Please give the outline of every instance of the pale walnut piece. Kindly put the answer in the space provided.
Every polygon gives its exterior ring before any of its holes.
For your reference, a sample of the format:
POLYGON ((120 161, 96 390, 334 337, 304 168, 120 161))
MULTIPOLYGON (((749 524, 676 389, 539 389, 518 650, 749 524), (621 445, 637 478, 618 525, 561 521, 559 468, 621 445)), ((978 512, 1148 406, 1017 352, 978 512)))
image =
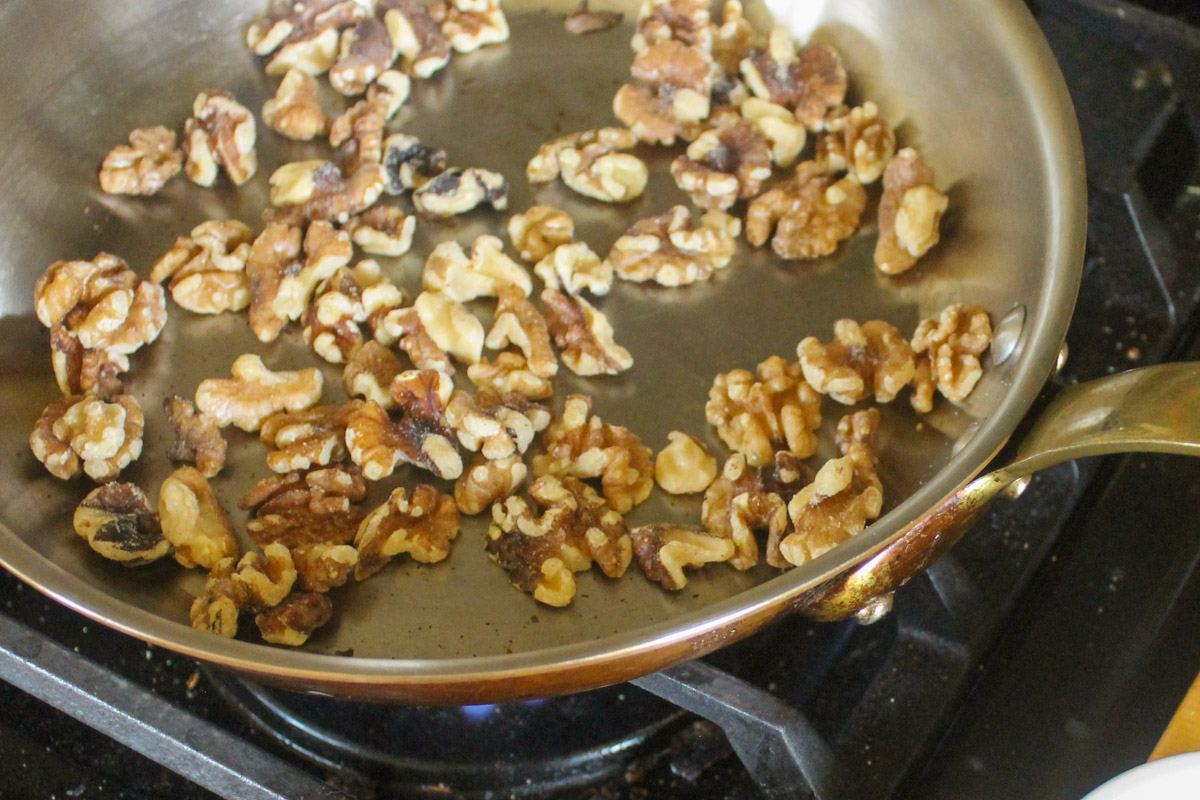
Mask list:
POLYGON ((458 510, 461 514, 473 515, 481 513, 494 503, 502 500, 512 494, 525 481, 528 470, 518 453, 499 459, 489 459, 480 452, 472 460, 455 483, 454 495, 458 510))
POLYGON ((798 344, 797 352, 804 377, 816 391, 844 404, 852 405, 872 396, 880 403, 890 402, 915 376, 914 350, 894 327, 887 322, 872 320, 860 325, 853 320, 843 319, 834 323, 834 341, 824 345, 815 337, 807 337, 798 344))
POLYGON ((247 531, 254 542, 262 547, 276 542, 292 549, 313 544, 342 545, 351 541, 362 518, 362 511, 358 504, 366 495, 366 486, 362 475, 353 465, 339 465, 303 473, 290 473, 284 476, 272 476, 256 484, 239 502, 241 508, 256 508, 255 516, 247 523, 247 531))
POLYGON ((306 470, 343 461, 347 456, 344 443, 346 427, 351 416, 361 408, 362 400, 352 400, 340 405, 321 405, 298 411, 292 411, 275 414, 265 420, 260 428, 260 440, 267 450, 266 462, 272 471, 278 473, 306 470))
POLYGON ((548 328, 561 353, 563 362, 571 371, 580 376, 613 375, 627 370, 633 366, 633 356, 613 339, 613 328, 605 315, 581 296, 564 294, 556 289, 547 288, 540 294, 548 328))
POLYGON ((768 540, 768 564, 779 567, 798 566, 807 563, 861 532, 882 510, 883 498, 882 486, 877 475, 873 443, 879 420, 878 409, 868 409, 842 418, 838 425, 838 444, 844 456, 824 463, 810 484, 796 493, 788 503, 788 513, 794 529, 785 535, 775 534, 768 540))
POLYGON ((343 375, 343 386, 347 394, 375 402, 388 409, 395 407, 390 392, 390 386, 394 379, 404 370, 404 366, 400 360, 391 350, 375 341, 367 341, 347 360, 343 375))
POLYGON ((572 295, 577 295, 586 290, 596 295, 605 295, 610 291, 614 276, 612 264, 599 258, 585 242, 577 242, 558 246, 535 265, 534 271, 544 282, 546 287, 564 291, 572 295))
POLYGON ((821 423, 820 396, 807 382, 799 364, 790 364, 778 356, 773 356, 758 365, 755 374, 740 369, 715 376, 705 408, 707 421, 716 427, 721 439, 735 452, 744 454, 750 466, 761 467, 770 464, 777 450, 785 450, 801 458, 809 457, 816 451, 817 441, 814 431, 821 423))
POLYGON ((212 186, 216 179, 219 168, 223 167, 235 185, 243 185, 257 170, 256 144, 256 127, 253 114, 226 91, 206 90, 198 94, 193 105, 193 116, 186 121, 184 143, 187 156, 185 171, 194 182, 202 186, 212 186))
POLYGON ((189 236, 177 238, 172 248, 155 263, 150 276, 150 280, 160 284, 169 279, 172 298, 180 306, 195 313, 212 314, 245 309, 249 305, 251 288, 245 269, 254 236, 249 227, 237 220, 209 220, 193 228, 189 236))
POLYGON ((351 545, 333 545, 317 543, 309 545, 303 545, 292 550, 292 557, 297 573, 299 585, 305 590, 315 592, 326 592, 346 583, 358 563, 359 552, 351 545))
POLYGON ((641 53, 653 45, 667 41, 677 41, 686 45, 695 46, 702 50, 712 50, 712 34, 709 4, 706 0, 647 0, 640 6, 631 46, 636 53, 641 53))
POLYGON ((394 195, 419 188, 445 171, 448 167, 447 156, 444 150, 423 145, 416 137, 401 133, 391 135, 384 140, 383 164, 385 176, 385 192, 394 195))
POLYGON ((806 129, 797 121, 792 113, 784 107, 756 97, 748 97, 741 102, 740 107, 741 116, 753 124, 769 143, 772 162, 778 166, 791 166, 803 149, 807 138, 806 129))
POLYGON ((502 174, 479 168, 456 168, 448 169, 421 185, 413 194, 413 203, 419 213, 432 218, 446 218, 467 212, 482 204, 487 204, 495 210, 507 209, 508 197, 508 185, 502 174))
POLYGON ((168 451, 168 456, 171 460, 194 464, 201 474, 208 478, 215 477, 224 467, 227 450, 227 443, 215 422, 207 416, 198 412, 194 404, 188 399, 176 395, 164 399, 164 410, 177 435, 177 439, 168 451))
POLYGON ((932 409, 932 389, 934 385, 948 399, 958 402, 967 399, 983 373, 980 357, 991 344, 992 329, 987 311, 978 305, 953 304, 943 309, 936 317, 923 320, 918 326, 911 342, 912 348, 917 355, 920 376, 911 399, 915 410, 926 413, 932 409))
POLYGON ((342 229, 349 232, 353 241, 366 253, 395 257, 407 253, 411 247, 417 217, 405 213, 400 207, 377 205, 349 219, 342 229))
POLYGON ((353 251, 349 236, 346 232, 337 230, 327 221, 317 221, 309 225, 304 236, 304 261, 298 264, 293 260, 281 265, 283 273, 278 278, 274 293, 269 302, 269 313, 274 317, 282 317, 289 321, 299 319, 308 305, 311 297, 319 283, 329 278, 349 262, 353 251))
POLYGON ((367 87, 366 100, 374 105, 381 98, 386 100, 385 119, 391 120, 410 96, 412 82, 408 75, 396 69, 389 69, 382 72, 371 85, 367 87))
POLYGON ((509 28, 499 0, 435 0, 430 9, 430 16, 439 23, 443 34, 455 50, 462 53, 472 52, 482 46, 508 41, 509 28))
POLYGON ((786 28, 777 25, 770 33, 767 47, 753 52, 741 61, 740 68, 746 84, 755 96, 785 107, 794 112, 796 119, 810 130, 817 130, 823 122, 829 109, 840 106, 844 100, 848 84, 847 75, 839 53, 830 45, 813 42, 799 49, 786 28))
POLYGON ((413 364, 419 369, 431 369, 453 376, 455 371, 449 355, 434 340, 426 329, 416 307, 395 308, 381 317, 374 331, 376 341, 385 346, 394 344, 406 353, 413 364))
POLYGON ((485 337, 482 323, 464 306, 441 292, 424 291, 416 299, 413 306, 425 331, 440 350, 467 364, 475 363, 480 359, 485 337))
POLYGON ((340 38, 338 58, 329 71, 330 82, 334 89, 345 95, 359 95, 391 66, 397 56, 385 23, 376 17, 368 17, 343 31, 340 38))
POLYGON ((297 69, 292 69, 287 72, 273 97, 265 102, 262 109, 262 119, 270 127, 279 133, 293 140, 309 140, 326 132, 329 121, 319 102, 317 94, 318 89, 316 80, 312 75, 297 69))
POLYGON ((148 503, 146 497, 136 485, 125 483, 109 483, 90 492, 76 509, 73 518, 73 527, 78 534, 85 539, 93 550, 105 558, 126 566, 141 566, 157 560, 171 551, 171 544, 164 537, 157 518, 148 503))
POLYGON ((107 154, 98 173, 102 191, 119 194, 154 195, 182 168, 183 154, 176 144, 176 133, 160 125, 132 130, 128 137, 131 144, 118 146, 107 154))
POLYGON ((672 524, 652 524, 632 528, 630 532, 634 553, 643 572, 649 580, 653 581, 672 591, 680 590, 687 585, 686 569, 700 567, 706 564, 729 561, 735 554, 735 546, 732 540, 711 534, 698 527, 672 524))
POLYGON ((729 562, 737 569, 746 570, 758 563, 759 547, 756 532, 766 530, 770 540, 775 540, 788 532, 787 501, 812 478, 813 472, 792 453, 777 452, 772 464, 759 469, 749 468, 744 454, 736 453, 728 458, 720 474, 706 490, 701 511, 703 524, 710 533, 733 542, 735 551, 729 562))
POLYGON ((427 260, 422 276, 424 288, 432 292, 439 292, 446 297, 459 303, 487 296, 496 296, 504 288, 516 288, 522 296, 527 296, 533 287, 527 270, 503 253, 503 242, 495 236, 485 235, 474 240, 469 259, 460 244, 452 240, 443 242, 436 246, 427 260))
POLYGON ((254 54, 260 56, 271 56, 265 68, 268 75, 281 74, 293 68, 316 75, 327 71, 334 62, 337 52, 339 29, 368 16, 370 5, 359 0, 272 0, 266 17, 255 21, 247 30, 246 41, 254 54))
POLYGON ((705 131, 688 146, 686 154, 675 159, 671 165, 671 174, 679 188, 690 195, 697 205, 708 210, 725 210, 738 200, 756 196, 772 171, 772 149, 767 138, 754 123, 746 120, 739 120, 705 131))
POLYGON ((315 368, 293 371, 270 371, 258 355, 244 354, 234 361, 231 369, 232 379, 207 379, 201 382, 196 392, 195 406, 221 427, 232 424, 246 431, 256 431, 268 417, 280 411, 296 411, 316 405, 321 396, 323 381, 321 373, 315 368))
POLYGON ((316 630, 329 622, 332 617, 332 603, 325 594, 316 592, 298 592, 288 596, 280 604, 255 615, 255 622, 264 641, 273 644, 297 647, 305 644, 316 630))
POLYGON ((74 477, 81 470, 96 482, 107 482, 117 477, 122 469, 141 455, 143 442, 144 417, 136 399, 129 395, 120 395, 107 402, 95 397, 66 397, 51 403, 43 412, 30 436, 31 450, 52 475, 64 479, 74 477))
POLYGON ((648 177, 646 164, 634 155, 617 152, 637 146, 638 140, 629 130, 611 127, 571 134, 543 145, 527 166, 527 178, 532 184, 551 181, 560 176, 566 185, 577 193, 606 202, 625 202, 640 196, 645 189, 648 177))
POLYGON ((468 378, 480 389, 486 388, 494 390, 501 394, 517 394, 532 400, 543 399, 552 396, 553 388, 549 379, 541 376, 529 369, 524 356, 513 352, 501 352, 493 362, 485 359, 468 367, 467 372, 468 378))
POLYGON ((311 220, 333 220, 344 224, 350 217, 369 208, 383 193, 385 182, 383 167, 377 163, 366 163, 351 171, 344 171, 342 167, 332 161, 311 160, 285 164, 270 175, 270 201, 275 208, 264 212, 264 221, 298 224, 311 220))
POLYGON ((622 279, 640 282, 651 280, 665 286, 679 286, 709 279, 715 271, 728 266, 736 248, 736 239, 742 227, 738 219, 719 211, 709 211, 702 216, 698 226, 684 206, 675 206, 664 214, 639 221, 615 242, 606 260, 622 279))
POLYGON ((710 455, 702 443, 693 436, 677 431, 673 431, 668 434, 669 444, 658 453, 655 459, 655 479, 660 487, 671 494, 685 494, 703 492, 711 483, 717 475, 717 462, 715 457, 710 455))
POLYGON ((455 434, 442 417, 453 384, 446 375, 432 370, 412 370, 400 374, 392 383, 391 394, 402 416, 394 422, 380 404, 368 401, 348 419, 345 442, 352 460, 362 468, 364 476, 369 480, 379 480, 390 475, 399 463, 411 463, 445 479, 456 479, 462 472, 462 461, 454 442, 455 434))
POLYGON ((519 348, 525 356, 528 367, 539 376, 548 377, 555 375, 558 370, 558 362, 551 347, 549 330, 546 320, 517 287, 509 286, 500 289, 492 327, 485 340, 485 346, 498 351, 511 345, 519 348))
POLYGON ((395 49, 402 59, 405 71, 419 78, 429 78, 448 63, 451 53, 451 48, 437 22, 432 19, 424 4, 417 0, 379 0, 376 13, 381 13, 395 49))
POLYGON ((795 176, 783 185, 768 191, 751 201, 747 209, 746 224, 747 241, 756 246, 762 246, 770 238, 773 250, 784 259, 812 259, 833 253, 841 241, 851 236, 857 229, 867 199, 864 187, 850 174, 836 180, 823 172, 823 167, 816 162, 806 161, 797 166, 795 176))
POLYGON ((816 160, 824 165, 828 171, 835 172, 845 170, 854 175, 861 184, 870 184, 882 175, 895 150, 895 135, 891 127, 878 113, 878 108, 875 103, 869 101, 858 107, 839 109, 829 115, 824 124, 826 132, 817 142, 816 160))
POLYGON ((605 499, 618 512, 625 513, 648 497, 654 485, 653 451, 641 443, 637 436, 627 428, 605 423, 597 416, 591 415, 591 399, 583 395, 571 395, 567 399, 561 416, 547 427, 543 442, 545 452, 533 457, 532 466, 535 475, 575 476, 581 478, 600 478, 605 499))
POLYGON ((448 557, 452 544, 459 531, 459 516, 454 499, 427 484, 419 484, 412 489, 411 498, 404 486, 394 489, 386 502, 366 516, 359 527, 354 543, 359 555, 354 578, 361 581, 377 573, 395 556, 405 554, 417 562, 428 564, 440 562, 448 557))
POLYGON ((940 240, 940 220, 948 205, 948 198, 933 186, 934 172, 912 148, 905 148, 897 153, 890 161, 883 175, 883 192, 880 200, 878 214, 879 236, 874 255, 875 264, 881 272, 890 275, 901 274, 910 268, 940 240))
POLYGON ((159 490, 158 511, 163 536, 173 546, 175 560, 184 567, 200 566, 211 570, 221 559, 238 556, 239 549, 232 525, 213 494, 207 479, 200 471, 191 467, 181 467, 165 479, 159 490))
POLYGON ((644 84, 626 84, 619 89, 613 100, 613 112, 638 140, 654 143, 673 144, 677 136, 690 140, 700 133, 700 122, 710 115, 713 66, 711 54, 700 47, 688 45, 676 40, 666 40, 652 45, 635 56, 631 70, 633 76, 644 84))
POLYGON ((507 228, 512 243, 522 259, 529 262, 540 262, 560 246, 573 242, 574 224, 567 212, 550 205, 538 205, 532 207, 525 212, 511 216, 507 228))

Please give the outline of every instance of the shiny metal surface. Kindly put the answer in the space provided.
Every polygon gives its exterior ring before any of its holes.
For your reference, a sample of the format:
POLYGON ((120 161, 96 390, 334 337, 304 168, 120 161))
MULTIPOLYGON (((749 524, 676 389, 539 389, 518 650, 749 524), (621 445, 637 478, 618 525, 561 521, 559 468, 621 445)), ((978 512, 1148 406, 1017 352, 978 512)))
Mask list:
MULTIPOLYGON (((1005 0, 963 0, 768 2, 782 23, 840 47, 851 74, 853 98, 876 100, 903 143, 920 148, 951 197, 942 242, 912 274, 889 279, 872 268, 873 224, 827 259, 788 266, 742 243, 733 265, 710 284, 677 290, 622 284, 600 303, 637 364, 626 376, 595 381, 560 375, 555 395, 586 391, 601 417, 630 427, 657 450, 673 428, 690 431, 724 454, 702 411, 712 375, 780 354, 791 358, 797 341, 810 333, 827 339, 837 317, 886 318, 904 330, 951 301, 979 302, 997 315, 1021 304, 1028 312, 1013 357, 989 370, 968 403, 939 405, 920 429, 902 402, 884 410, 881 471, 888 495, 886 514, 858 538, 806 567, 781 574, 765 566, 742 574, 723 567, 701 571, 682 593, 667 594, 634 573, 614 582, 592 573, 580 576, 580 596, 566 611, 542 607, 514 590, 482 551, 484 520, 467 522, 449 560, 434 567, 397 563, 375 578, 334 592, 335 619, 300 652, 217 638, 187 627, 187 608, 204 575, 164 563, 134 572, 102 562, 70 530, 69 515, 90 486, 51 478, 28 452, 27 435, 43 406, 56 396, 45 333, 32 315, 32 284, 50 262, 110 250, 143 275, 176 238, 204 219, 236 216, 255 227, 273 168, 324 151, 322 145, 290 143, 260 126, 259 173, 244 187, 199 188, 178 177, 155 199, 129 199, 102 195, 94 175, 103 155, 134 127, 159 123, 180 129, 197 89, 221 86, 255 110, 275 90, 240 41, 258 3, 9 0, 0 6, 0 360, 3 368, 0 486, 0 562, 33 584, 91 617, 187 654, 267 679, 358 698, 412 702, 479 702, 563 692, 624 680, 713 649, 756 629, 799 602, 804 592, 878 550, 969 480, 1000 447, 1052 370, 1073 304, 1082 260, 1085 199, 1082 158, 1073 113, 1052 56, 1023 3, 1005 0), (55 30, 48 41, 29 30, 55 30)), ((579 38, 563 34, 559 16, 573 1, 507 2, 513 40, 455 60, 433 80, 420 84, 391 125, 447 149, 452 163, 498 169, 510 178, 514 212, 537 201, 558 204, 576 218, 577 234, 601 253, 633 221, 684 201, 664 170, 674 152, 645 150, 653 175, 647 195, 626 207, 601 206, 553 184, 532 191, 523 179, 525 162, 548 137, 611 123, 610 98, 628 73, 630 27, 579 38)), ((254 350, 275 368, 315 363, 296 331, 265 347, 249 333, 243 314, 203 319, 173 307, 160 341, 135 356, 129 386, 148 413, 144 457, 123 474, 153 495, 171 466, 164 455, 173 435, 156 410, 164 393, 192 394, 201 378, 226 375, 234 356, 254 350)), ((478 211, 448 224, 421 223, 412 254, 382 261, 393 281, 416 290, 424 257, 436 242, 501 231, 505 216, 478 211)), ((233 430, 231 463, 215 488, 227 509, 266 469, 254 438, 233 430)), ((629 515, 632 523, 698 516, 699 500, 656 496, 629 515)), ((823 457, 833 453, 830 431, 842 409, 827 403, 823 457)), ((340 397, 339 372, 327 371, 327 401, 340 397)), ((415 476, 402 470, 373 499, 415 476)), ((328 93, 327 110, 346 102, 328 93)))

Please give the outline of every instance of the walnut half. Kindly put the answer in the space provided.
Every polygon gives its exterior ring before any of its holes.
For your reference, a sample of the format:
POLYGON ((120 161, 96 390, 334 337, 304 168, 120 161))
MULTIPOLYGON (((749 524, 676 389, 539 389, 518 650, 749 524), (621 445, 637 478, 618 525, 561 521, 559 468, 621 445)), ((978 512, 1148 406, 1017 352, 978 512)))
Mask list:
POLYGON ((293 371, 271 372, 257 355, 246 354, 239 357, 232 366, 232 379, 207 379, 201 382, 196 393, 195 403, 197 408, 221 426, 232 424, 246 431, 256 431, 268 417, 280 411, 296 411, 313 406, 319 401, 323 384, 322 374, 315 368, 293 371))
POLYGON ((164 538, 158 520, 140 489, 129 483, 111 483, 94 490, 81 502, 74 514, 73 525, 77 533, 86 540, 91 548, 103 557, 126 566, 141 566, 155 561, 170 552, 171 544, 164 538))

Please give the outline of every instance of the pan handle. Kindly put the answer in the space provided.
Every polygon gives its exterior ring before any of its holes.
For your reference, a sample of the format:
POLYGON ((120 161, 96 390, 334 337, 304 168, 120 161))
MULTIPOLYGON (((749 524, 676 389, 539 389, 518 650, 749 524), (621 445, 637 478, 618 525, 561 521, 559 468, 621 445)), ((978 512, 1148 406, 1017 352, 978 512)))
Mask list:
POLYGON ((1021 443, 1014 462, 976 478, 908 527, 886 546, 855 567, 805 593, 797 602, 797 608, 814 619, 831 621, 848 617, 884 596, 933 563, 950 549, 978 518, 989 501, 1009 485, 1040 470, 1079 457, 1128 452, 1166 452, 1200 456, 1200 363, 1179 363, 1147 367, 1068 387, 1048 406, 1021 443))

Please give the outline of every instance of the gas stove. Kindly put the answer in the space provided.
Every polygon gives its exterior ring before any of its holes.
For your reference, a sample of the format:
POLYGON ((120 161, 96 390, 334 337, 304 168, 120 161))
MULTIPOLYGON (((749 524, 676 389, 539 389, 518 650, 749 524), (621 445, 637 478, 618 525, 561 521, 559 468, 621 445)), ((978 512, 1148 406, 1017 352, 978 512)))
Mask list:
MULTIPOLYGON (((1144 761, 1200 666, 1200 536, 1200 460, 1138 455, 1065 464, 1040 474, 1017 496, 998 502, 949 556, 896 593, 892 609, 879 618, 822 625, 792 618, 723 652, 627 684, 568 697, 492 706, 429 709, 365 706, 254 685, 92 623, 4 574, 0 585, 0 796, 40 798, 265 798, 512 797, 580 799, 815 797, 821 800, 1038 796, 1074 800, 1111 776, 1144 761)), ((1062 385, 1137 366, 1200 356, 1200 9, 1187 0, 1147 0, 1140 5, 1096 0, 1040 0, 1031 4, 1067 78, 1083 133, 1089 176, 1089 248, 1082 287, 1063 366, 1038 401, 1043 405, 1062 385)))

